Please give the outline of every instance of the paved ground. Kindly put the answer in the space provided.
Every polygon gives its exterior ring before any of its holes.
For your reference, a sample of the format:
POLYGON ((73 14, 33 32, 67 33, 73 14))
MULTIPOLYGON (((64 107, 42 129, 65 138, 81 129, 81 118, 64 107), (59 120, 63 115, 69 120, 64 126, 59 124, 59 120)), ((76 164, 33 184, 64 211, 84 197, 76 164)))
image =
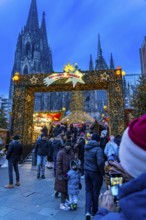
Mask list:
POLYGON ((8 183, 8 173, 7 168, 0 168, 0 220, 46 220, 50 219, 55 220, 85 220, 84 209, 85 205, 85 201, 84 179, 82 179, 82 183, 83 187, 79 195, 79 201, 78 206, 79 206, 78 210, 74 211, 65 211, 59 210, 60 198, 54 198, 54 192, 53 188, 54 184, 54 179, 52 170, 46 169, 46 179, 36 179, 36 169, 31 169, 31 165, 22 165, 19 167, 21 176, 21 186, 13 189, 5 189, 3 186, 8 183))

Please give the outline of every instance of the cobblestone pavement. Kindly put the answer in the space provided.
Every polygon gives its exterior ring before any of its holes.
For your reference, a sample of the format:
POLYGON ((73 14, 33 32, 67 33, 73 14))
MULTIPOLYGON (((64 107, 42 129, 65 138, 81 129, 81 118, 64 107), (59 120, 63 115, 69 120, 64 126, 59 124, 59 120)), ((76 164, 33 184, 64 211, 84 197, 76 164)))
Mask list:
POLYGON ((84 179, 82 179, 82 183, 83 187, 79 195, 78 209, 75 211, 63 211, 59 209, 60 198, 54 198, 54 182, 53 171, 46 168, 46 179, 36 179, 36 168, 32 169, 31 165, 27 164, 19 167, 21 179, 21 186, 17 187, 14 187, 14 189, 4 189, 4 185, 8 183, 8 168, 4 168, 0 167, 0 220, 46 220, 50 219, 55 220, 75 220, 73 219, 80 220, 85 219, 84 209, 85 205, 85 196, 84 183, 84 179))
POLYGON ((32 168, 30 164, 26 164, 24 165, 20 165, 19 169, 20 171, 21 182, 21 186, 15 186, 14 189, 5 189, 3 185, 8 184, 8 168, 4 168, 0 167, 0 220, 46 220, 50 219, 55 220, 85 220, 85 195, 84 178, 81 179, 82 185, 82 189, 80 192, 79 196, 78 209, 75 211, 64 211, 59 209, 60 198, 54 198, 54 183, 53 170, 47 169, 46 167, 46 179, 36 179, 36 168, 32 168))

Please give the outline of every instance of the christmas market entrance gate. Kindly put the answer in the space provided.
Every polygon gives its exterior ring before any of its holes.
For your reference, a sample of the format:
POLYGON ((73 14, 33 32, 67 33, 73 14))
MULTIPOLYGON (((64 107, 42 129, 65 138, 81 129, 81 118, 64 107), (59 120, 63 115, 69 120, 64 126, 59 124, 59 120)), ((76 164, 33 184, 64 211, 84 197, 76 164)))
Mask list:
POLYGON ((110 133, 115 135, 122 134, 125 128, 124 104, 123 85, 122 74, 122 70, 121 70, 88 71, 84 73, 82 78, 85 84, 79 83, 73 88, 72 82, 66 83, 66 79, 60 79, 48 86, 44 85, 44 80, 49 74, 34 74, 20 75, 20 79, 14 82, 14 91, 12 113, 12 135, 18 134, 21 136, 21 140, 24 145, 32 144, 33 124, 34 98, 34 92, 51 92, 72 91, 95 90, 107 90, 108 98, 108 105, 109 125, 109 129, 110 133))

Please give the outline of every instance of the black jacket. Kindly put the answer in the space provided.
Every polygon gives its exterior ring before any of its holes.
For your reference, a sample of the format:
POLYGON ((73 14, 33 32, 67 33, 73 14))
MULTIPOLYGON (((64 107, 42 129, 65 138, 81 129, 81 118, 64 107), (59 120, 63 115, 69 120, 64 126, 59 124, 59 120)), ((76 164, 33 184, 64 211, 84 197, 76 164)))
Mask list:
POLYGON ((12 162, 16 162, 20 161, 22 153, 22 145, 19 141, 15 140, 13 140, 9 145, 7 153, 6 158, 7 159, 12 162))
POLYGON ((78 144, 74 145, 76 146, 74 150, 76 154, 77 152, 78 155, 78 159, 83 160, 84 160, 84 150, 85 142, 84 138, 80 138, 78 144))
POLYGON ((84 169, 86 170, 93 171, 97 172, 103 176, 104 174, 104 155, 103 151, 100 147, 97 141, 93 140, 90 141, 85 145, 84 150, 85 148, 84 155, 84 169))
POLYGON ((57 139, 54 139, 51 144, 51 156, 54 157, 55 156, 56 157, 58 153, 58 152, 62 147, 61 141, 57 139))
POLYGON ((106 137, 100 137, 100 146, 103 150, 104 152, 105 147, 108 142, 108 138, 106 137))
POLYGON ((58 127, 58 126, 54 129, 53 133, 55 137, 62 133, 62 131, 61 127, 58 127))
POLYGON ((40 156, 48 156, 50 153, 50 146, 48 141, 46 140, 41 140, 43 139, 39 140, 36 142, 35 149, 35 154, 39 155, 40 156))

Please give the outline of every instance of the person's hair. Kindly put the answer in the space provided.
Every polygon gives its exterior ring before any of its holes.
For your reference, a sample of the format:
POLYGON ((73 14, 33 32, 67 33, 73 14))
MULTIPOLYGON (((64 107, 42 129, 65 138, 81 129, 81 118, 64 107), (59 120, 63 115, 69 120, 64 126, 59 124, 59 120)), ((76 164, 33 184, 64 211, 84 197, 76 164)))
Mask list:
POLYGON ((46 137, 46 135, 45 134, 41 134, 41 138, 46 137))
POLYGON ((12 138, 15 140, 19 140, 20 139, 19 135, 16 135, 12 138))

